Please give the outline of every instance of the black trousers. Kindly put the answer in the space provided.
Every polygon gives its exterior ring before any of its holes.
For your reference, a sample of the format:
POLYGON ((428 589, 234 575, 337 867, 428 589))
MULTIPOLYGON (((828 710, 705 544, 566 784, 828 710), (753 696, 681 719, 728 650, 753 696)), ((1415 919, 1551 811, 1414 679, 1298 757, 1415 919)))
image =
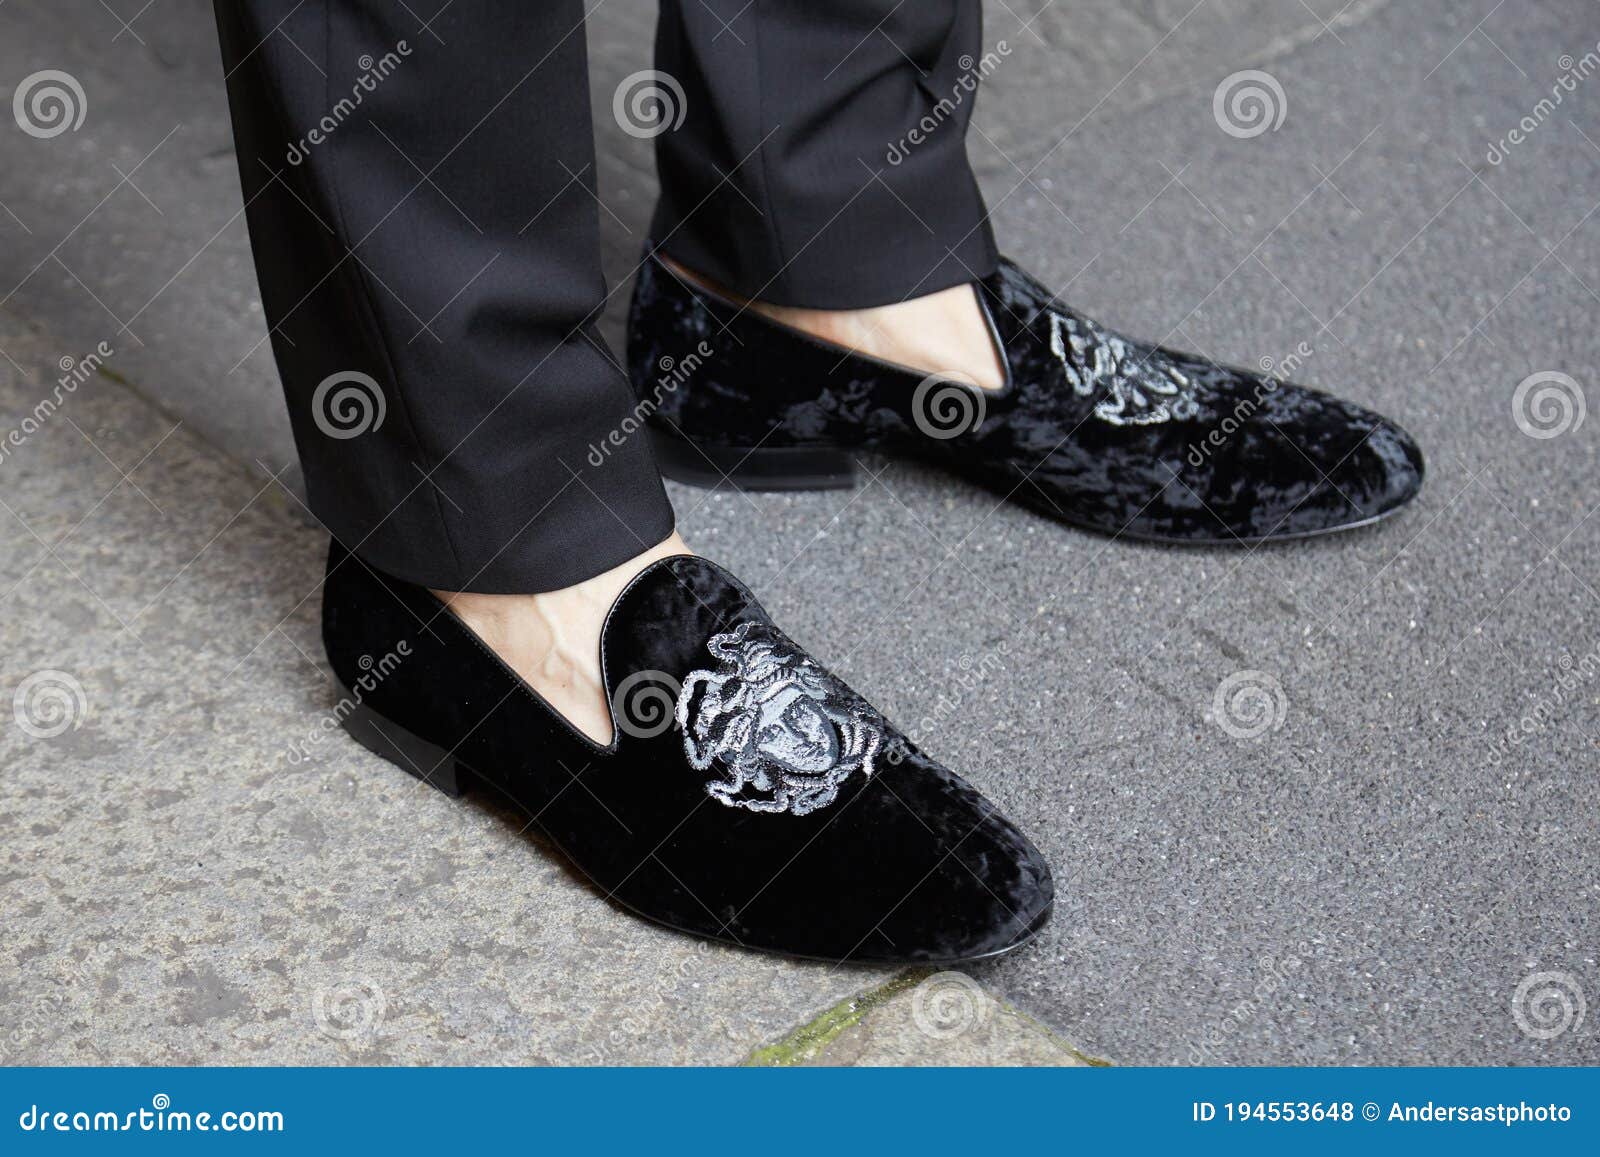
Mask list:
MULTIPOLYGON (((335 536, 377 567, 437 589, 509 593, 559 589, 617 565, 671 533, 673 517, 644 437, 630 437, 597 469, 586 458, 635 404, 620 368, 593 328, 608 295, 599 267, 598 212, 581 0, 217 0, 216 7, 251 237, 263 301, 313 510, 335 536)), ((868 307, 930 292, 990 273, 997 259, 963 141, 971 104, 955 88, 981 51, 980 0, 662 0, 656 43, 658 73, 619 90, 619 115, 640 132, 640 114, 667 105, 655 139, 662 191, 652 230, 665 254, 744 295, 776 303, 825 308, 868 307)))

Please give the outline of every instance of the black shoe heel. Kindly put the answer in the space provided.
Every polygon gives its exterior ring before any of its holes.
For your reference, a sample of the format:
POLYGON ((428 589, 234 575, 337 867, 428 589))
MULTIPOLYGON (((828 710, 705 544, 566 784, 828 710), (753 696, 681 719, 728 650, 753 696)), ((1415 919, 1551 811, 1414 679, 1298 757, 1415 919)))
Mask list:
POLYGON ((746 491, 773 491, 853 488, 857 482, 856 460, 847 452, 828 448, 788 447, 745 449, 698 445, 666 430, 650 430, 660 472, 670 479, 711 489, 726 482, 746 491))
POLYGON ((446 751, 418 737, 359 702, 356 695, 340 684, 341 704, 355 704, 340 721, 347 732, 363 746, 452 798, 459 798, 474 785, 471 772, 446 751))

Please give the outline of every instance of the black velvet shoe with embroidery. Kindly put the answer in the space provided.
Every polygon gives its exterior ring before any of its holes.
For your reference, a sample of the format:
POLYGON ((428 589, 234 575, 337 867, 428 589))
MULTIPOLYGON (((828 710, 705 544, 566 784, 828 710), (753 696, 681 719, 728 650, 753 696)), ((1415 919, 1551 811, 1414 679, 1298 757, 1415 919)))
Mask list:
POLYGON ((717 566, 699 557, 677 556, 651 564, 617 597, 602 631, 601 659, 616 732, 605 748, 575 730, 428 591, 379 573, 335 544, 330 554, 323 611, 324 642, 344 695, 337 714, 359 742, 449 795, 485 789, 511 800, 605 896, 643 917, 682 931, 754 949, 839 962, 941 964, 994 956, 1020 947, 1048 921, 1054 896, 1051 874, 1038 850, 975 789, 918 750, 879 713, 776 628, 747 589, 717 566))
POLYGON ((975 286, 1008 378, 1000 391, 863 357, 781 324, 689 283, 653 256, 645 262, 634 293, 629 335, 631 375, 665 475, 692 484, 760 489, 836 488, 854 485, 857 452, 869 449, 933 462, 1019 504, 1068 524, 1123 537, 1194 544, 1245 543, 1310 536, 1375 522, 1405 505, 1421 488, 1424 461, 1414 439, 1378 414, 1315 390, 1121 337, 1067 307, 1010 261, 975 286))

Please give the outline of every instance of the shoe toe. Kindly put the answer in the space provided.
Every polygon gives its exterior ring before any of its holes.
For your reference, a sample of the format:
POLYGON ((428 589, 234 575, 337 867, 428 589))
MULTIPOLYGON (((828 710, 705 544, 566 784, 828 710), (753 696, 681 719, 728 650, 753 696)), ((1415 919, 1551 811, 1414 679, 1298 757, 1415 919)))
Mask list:
POLYGON ((1424 471, 1422 453, 1414 438, 1376 412, 1309 389, 1287 385, 1280 390, 1277 407, 1265 411, 1242 441, 1239 457, 1225 464, 1233 477, 1225 487, 1236 499, 1239 521, 1250 532, 1245 537, 1265 539, 1303 537, 1366 524, 1396 510, 1419 493, 1424 471))
MULTIPOLYGON (((905 842, 907 870, 892 883, 886 874, 874 903, 882 913, 860 954, 890 956, 911 962, 947 963, 999 955, 1026 943, 1048 921, 1054 902, 1054 880, 1044 856, 1020 830, 970 785, 917 752, 898 776, 879 784, 890 814, 899 809, 906 823, 900 830, 905 842)), ((874 824, 885 833, 896 825, 874 824)))
POLYGON ((980 838, 975 832, 942 857, 935 868, 893 910, 878 928, 886 948, 892 943, 895 956, 911 962, 952 963, 1002 955, 1028 942, 1049 920, 1054 904, 1054 880, 1042 854, 1007 822, 996 815, 980 838))
POLYGON ((1420 491, 1425 471, 1421 449, 1416 441, 1405 431, 1376 415, 1372 415, 1373 430, 1363 443, 1331 472, 1329 480, 1344 493, 1362 520, 1380 517, 1409 502, 1420 491))
POLYGON ((1345 403, 1330 403, 1344 416, 1342 437, 1321 439, 1306 458, 1304 495, 1296 498, 1281 520, 1285 534, 1313 534, 1366 524, 1386 516, 1414 498, 1421 488, 1424 472, 1421 450, 1412 436, 1376 413, 1345 403))
MULTIPOLYGON (((1026 943, 1049 920, 1054 898, 1053 878, 1041 852, 981 795, 946 769, 918 755, 897 767, 880 769, 853 799, 840 801, 835 818, 821 812, 809 830, 797 829, 800 846, 775 857, 775 871, 754 868, 729 881, 728 929, 738 942, 794 955, 865 964, 951 964, 1003 954, 1026 943)), ((689 869, 674 863, 674 874, 685 879, 689 869)))

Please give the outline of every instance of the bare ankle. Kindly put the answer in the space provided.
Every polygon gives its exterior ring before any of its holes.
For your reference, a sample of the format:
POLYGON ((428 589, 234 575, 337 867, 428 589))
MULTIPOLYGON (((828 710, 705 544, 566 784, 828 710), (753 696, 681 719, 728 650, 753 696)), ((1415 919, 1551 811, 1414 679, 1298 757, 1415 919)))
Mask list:
POLYGON ((897 303, 854 310, 831 310, 779 305, 744 298, 666 258, 668 266, 692 283, 699 284, 768 318, 838 346, 925 373, 942 374, 969 381, 987 390, 1002 390, 1006 379, 1001 355, 972 285, 959 285, 897 303))
POLYGON ((619 593, 644 568, 662 558, 692 553, 676 532, 665 541, 614 568, 581 583, 552 592, 508 595, 434 591, 435 595, 493 651, 574 726, 602 746, 611 743, 612 720, 603 685, 599 653, 600 634, 607 614, 619 593))

